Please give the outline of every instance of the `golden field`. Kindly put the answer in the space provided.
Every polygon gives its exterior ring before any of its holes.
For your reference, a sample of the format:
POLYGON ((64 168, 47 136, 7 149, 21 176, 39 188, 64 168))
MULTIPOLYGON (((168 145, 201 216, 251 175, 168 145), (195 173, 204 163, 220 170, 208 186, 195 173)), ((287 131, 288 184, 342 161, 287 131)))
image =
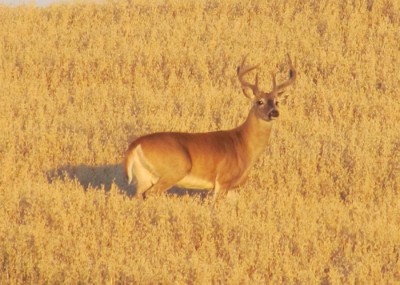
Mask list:
POLYGON ((400 278, 400 2, 388 0, 348 1, 222 1, 131 1, 57 5, 41 8, 29 5, 12 8, 0 5, 0 284, 399 284, 400 278), (159 131, 199 132, 232 128, 243 122, 250 107, 236 77, 236 67, 247 53, 249 63, 259 63, 261 83, 266 91, 271 87, 271 72, 278 72, 278 82, 287 78, 286 53, 296 60, 297 82, 286 91, 287 98, 281 105, 279 120, 275 121, 269 145, 252 170, 247 183, 212 209, 210 196, 187 194, 182 190, 141 202, 132 198, 133 186, 126 185, 121 166, 125 150, 133 139, 147 133, 159 131))

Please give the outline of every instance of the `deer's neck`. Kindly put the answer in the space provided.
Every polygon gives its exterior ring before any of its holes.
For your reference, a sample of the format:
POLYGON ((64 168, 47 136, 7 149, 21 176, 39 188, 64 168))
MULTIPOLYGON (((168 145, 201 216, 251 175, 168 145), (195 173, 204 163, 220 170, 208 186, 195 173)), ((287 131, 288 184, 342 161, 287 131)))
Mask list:
POLYGON ((248 154, 248 158, 250 163, 254 163, 255 161, 260 155, 264 150, 268 143, 273 123, 270 121, 265 121, 257 117, 255 113, 254 109, 252 109, 249 114, 246 120, 242 125, 237 128, 239 136, 242 142, 242 146, 244 147, 244 151, 248 154))

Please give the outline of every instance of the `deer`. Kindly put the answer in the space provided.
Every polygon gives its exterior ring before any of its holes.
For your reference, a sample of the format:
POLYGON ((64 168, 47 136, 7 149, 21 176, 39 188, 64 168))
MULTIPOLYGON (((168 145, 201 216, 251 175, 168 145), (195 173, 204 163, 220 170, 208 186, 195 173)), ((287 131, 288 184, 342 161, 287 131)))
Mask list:
POLYGON ((244 95, 253 102, 245 122, 233 129, 200 133, 170 132, 161 132, 149 134, 139 137, 130 144, 125 154, 124 169, 129 185, 135 178, 136 186, 136 192, 135 197, 146 198, 147 194, 158 195, 175 186, 186 189, 193 189, 213 191, 213 204, 222 197, 230 190, 243 185, 247 178, 249 172, 268 144, 273 123, 279 116, 278 103, 277 98, 284 92, 285 88, 295 83, 297 73, 288 54, 289 78, 278 86, 276 82, 276 74, 272 72, 272 91, 266 92, 260 90, 258 72, 256 74, 254 83, 245 80, 245 76, 259 66, 246 66, 246 55, 237 69, 237 75, 244 95))

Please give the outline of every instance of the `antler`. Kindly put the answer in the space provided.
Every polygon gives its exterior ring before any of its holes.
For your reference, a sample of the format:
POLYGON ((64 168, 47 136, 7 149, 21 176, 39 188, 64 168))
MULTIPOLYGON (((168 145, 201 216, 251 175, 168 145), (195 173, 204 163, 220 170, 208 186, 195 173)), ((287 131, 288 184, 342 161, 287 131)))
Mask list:
POLYGON ((256 97, 260 92, 258 88, 258 73, 256 74, 255 83, 256 84, 252 84, 244 80, 244 76, 251 71, 259 67, 257 65, 250 67, 245 67, 245 61, 247 57, 248 56, 245 56, 241 64, 237 69, 237 72, 238 78, 242 86, 242 89, 245 96, 251 99, 250 95, 245 92, 246 88, 250 88, 253 92, 253 93, 256 97))
POLYGON ((278 94, 283 93, 283 89, 293 84, 296 79, 297 73, 294 67, 290 57, 289 54, 287 56, 290 69, 289 74, 289 79, 286 81, 282 83, 277 86, 276 83, 276 79, 275 74, 272 74, 272 82, 273 88, 271 92, 272 93, 278 94))

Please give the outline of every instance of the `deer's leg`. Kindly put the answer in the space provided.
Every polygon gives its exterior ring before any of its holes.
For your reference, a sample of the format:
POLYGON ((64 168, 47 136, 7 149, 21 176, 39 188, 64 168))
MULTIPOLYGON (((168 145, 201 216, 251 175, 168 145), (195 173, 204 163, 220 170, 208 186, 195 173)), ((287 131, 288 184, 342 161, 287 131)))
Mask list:
POLYGON ((174 186, 186 176, 187 176, 190 171, 190 165, 189 161, 183 160, 178 163, 178 166, 176 162, 174 169, 166 168, 162 171, 158 172, 163 174, 150 188, 146 190, 146 194, 152 194, 159 195, 168 190, 174 186))
POLYGON ((159 195, 173 187, 176 184, 186 175, 175 175, 173 176, 161 177, 157 182, 149 188, 145 190, 144 195, 145 196, 154 194, 155 195, 159 195))
POLYGON ((141 159, 143 167, 157 179, 151 179, 152 183, 150 187, 145 190, 145 195, 152 194, 158 195, 166 191, 183 179, 190 171, 192 167, 192 161, 188 150, 181 146, 179 142, 174 140, 168 144, 166 145, 165 150, 156 150, 150 147, 151 145, 146 148, 144 146, 141 159))
POLYGON ((214 190, 213 202, 212 203, 214 207, 217 202, 218 201, 225 196, 228 191, 228 186, 223 184, 220 184, 216 179, 215 183, 214 190))
POLYGON ((146 181, 138 181, 136 184, 136 192, 135 197, 139 197, 137 198, 142 199, 144 198, 144 193, 152 187, 152 184, 150 180, 146 181))
POLYGON ((159 177, 152 173, 142 162, 137 155, 134 159, 133 164, 133 170, 135 175, 136 185, 136 193, 135 197, 142 198, 143 198, 143 193, 144 193, 152 187, 159 179, 159 177))

